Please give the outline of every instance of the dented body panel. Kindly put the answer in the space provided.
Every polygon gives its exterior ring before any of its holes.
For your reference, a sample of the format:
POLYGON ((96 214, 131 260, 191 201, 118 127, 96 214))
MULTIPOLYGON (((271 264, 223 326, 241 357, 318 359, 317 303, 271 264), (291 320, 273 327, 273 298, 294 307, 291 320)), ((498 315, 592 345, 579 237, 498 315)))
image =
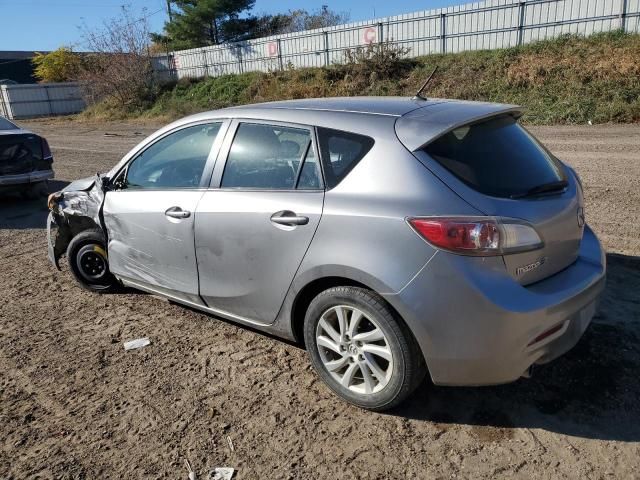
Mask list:
POLYGON ((54 206, 49 215, 47 221, 48 248, 49 258, 59 271, 59 259, 64 255, 69 244, 73 237, 86 230, 98 230, 105 234, 101 217, 101 212, 104 196, 101 177, 97 176, 74 181, 59 193, 54 206))
POLYGON ((112 273, 121 279, 143 283, 179 298, 183 298, 193 303, 204 305, 199 295, 197 268, 194 244, 194 224, 196 207, 205 190, 156 190, 152 191, 130 190, 108 192, 104 203, 103 216, 108 235, 109 266, 112 273), (179 205, 185 210, 192 213, 187 217, 182 219, 167 217, 164 212, 175 205, 179 205))

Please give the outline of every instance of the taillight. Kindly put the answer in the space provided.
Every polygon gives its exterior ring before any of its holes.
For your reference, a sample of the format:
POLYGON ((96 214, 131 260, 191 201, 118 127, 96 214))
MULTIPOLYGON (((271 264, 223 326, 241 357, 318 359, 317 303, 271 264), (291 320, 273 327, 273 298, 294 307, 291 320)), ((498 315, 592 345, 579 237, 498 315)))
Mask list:
POLYGON ((424 218, 409 218, 408 222, 416 232, 432 245, 459 254, 488 256, 493 255, 498 255, 536 249, 543 245, 542 241, 534 228, 518 220, 492 217, 426 217, 424 218))
POLYGON ((43 159, 48 159, 52 158, 52 153, 50 149, 50 147, 46 139, 42 137, 41 138, 42 155, 43 159))

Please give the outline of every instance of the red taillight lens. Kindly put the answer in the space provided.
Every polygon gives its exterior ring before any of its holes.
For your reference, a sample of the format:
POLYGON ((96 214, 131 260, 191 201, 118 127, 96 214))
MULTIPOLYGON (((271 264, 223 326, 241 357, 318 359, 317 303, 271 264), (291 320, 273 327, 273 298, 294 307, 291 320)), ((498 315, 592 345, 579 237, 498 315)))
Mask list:
POLYGON ((52 158, 52 153, 50 149, 50 147, 46 139, 41 137, 42 155, 43 159, 47 159, 52 158))
POLYGON ((500 253, 500 232, 497 222, 492 219, 473 221, 467 219, 445 218, 437 218, 424 219, 417 218, 408 220, 414 229, 419 233, 429 242, 435 246, 446 249, 463 253, 491 254, 491 252, 500 253))
POLYGON ((408 221, 415 231, 431 244, 436 247, 448 250, 455 253, 470 255, 499 255, 538 249, 544 245, 540 236, 532 226, 521 220, 510 218, 473 216, 475 217, 435 217, 409 218, 408 221))

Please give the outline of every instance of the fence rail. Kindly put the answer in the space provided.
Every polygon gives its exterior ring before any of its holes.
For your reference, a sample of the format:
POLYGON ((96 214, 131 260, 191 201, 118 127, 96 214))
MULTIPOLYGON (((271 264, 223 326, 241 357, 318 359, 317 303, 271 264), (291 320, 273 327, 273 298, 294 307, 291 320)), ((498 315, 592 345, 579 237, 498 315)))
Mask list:
POLYGON ((469 50, 507 48, 568 33, 589 35, 598 32, 621 29, 628 32, 640 33, 640 0, 488 0, 481 3, 467 4, 327 28, 268 37, 242 42, 173 52, 154 58, 154 69, 160 79, 195 78, 256 71, 271 71, 292 68, 326 66, 344 61, 344 51, 386 41, 409 48, 409 56, 414 57, 437 53, 453 53, 469 50))

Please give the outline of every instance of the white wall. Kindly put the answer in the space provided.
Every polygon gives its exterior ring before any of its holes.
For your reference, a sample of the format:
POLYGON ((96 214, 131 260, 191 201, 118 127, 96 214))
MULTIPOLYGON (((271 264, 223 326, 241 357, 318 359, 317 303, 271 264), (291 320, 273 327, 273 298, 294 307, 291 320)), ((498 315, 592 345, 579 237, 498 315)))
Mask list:
POLYGON ((85 103, 80 94, 78 83, 48 83, 46 84, 30 84, 4 85, 0 86, 0 114, 10 119, 16 119, 77 113, 85 109, 85 103))

